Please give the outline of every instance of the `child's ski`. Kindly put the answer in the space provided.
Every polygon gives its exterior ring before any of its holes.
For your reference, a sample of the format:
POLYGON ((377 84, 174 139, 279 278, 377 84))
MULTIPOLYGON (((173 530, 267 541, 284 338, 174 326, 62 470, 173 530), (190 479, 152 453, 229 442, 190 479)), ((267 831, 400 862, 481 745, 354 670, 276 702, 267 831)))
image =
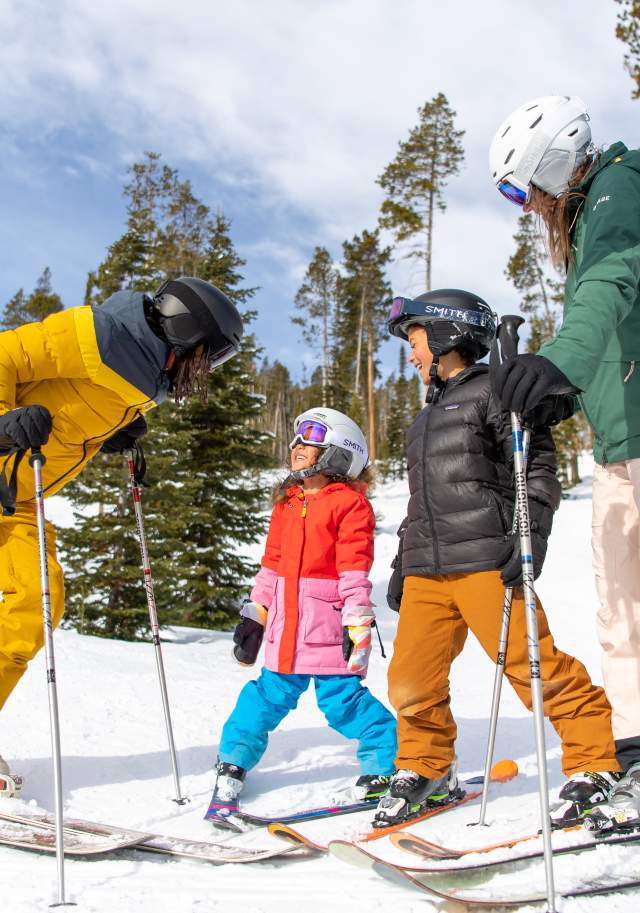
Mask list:
POLYGON ((293 824, 306 821, 327 818, 375 809, 379 799, 369 800, 343 804, 337 804, 305 809, 292 813, 284 813, 262 816, 243 811, 238 803, 221 803, 213 797, 204 819, 217 826, 237 832, 243 832, 251 828, 264 827, 272 823, 293 824))

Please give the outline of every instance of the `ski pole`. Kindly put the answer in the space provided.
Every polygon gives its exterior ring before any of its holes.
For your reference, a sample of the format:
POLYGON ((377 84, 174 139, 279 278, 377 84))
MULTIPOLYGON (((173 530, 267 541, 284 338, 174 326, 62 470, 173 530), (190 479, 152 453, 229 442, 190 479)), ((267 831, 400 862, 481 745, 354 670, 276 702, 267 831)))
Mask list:
MULTIPOLYGON (((536 599, 534 587, 534 571, 531 538, 521 416, 515 412, 510 412, 512 433, 516 500, 521 550, 524 603, 527 633, 536 750, 538 770, 541 825, 543 840, 548 913, 555 913, 556 909, 549 805, 547 765, 544 726, 544 714, 536 599)), ((517 346, 517 329, 524 320, 518 316, 503 317, 498 333, 501 344, 504 342, 507 349, 513 351, 517 346)))
MULTIPOLYGON (((477 824, 481 826, 485 826, 486 812, 490 781, 490 774, 493 761, 501 694, 506 658, 513 593, 513 587, 506 587, 505 591, 502 618, 495 669, 489 731, 485 762, 480 814, 477 824)), ((525 468, 530 436, 530 431, 527 427, 524 432, 523 439, 523 445, 525 468)), ((515 504, 511 531, 514 536, 518 531, 518 513, 515 504)))
POLYGON ((184 804, 189 800, 182 795, 178 765, 173 732, 164 666, 161 647, 158 618, 143 518, 141 499, 141 492, 135 474, 135 454, 131 448, 123 452, 129 469, 130 485, 139 539, 142 563, 144 584, 147 600, 153 641, 169 748, 176 797, 173 801, 180 805, 184 804))
POLYGON ((62 784, 62 775, 60 733, 51 606, 50 596, 42 471, 46 459, 39 449, 33 448, 29 461, 34 471, 36 516, 37 522, 42 601, 43 623, 51 739, 54 786, 55 831, 58 884, 58 901, 53 906, 75 906, 65 900, 62 784))

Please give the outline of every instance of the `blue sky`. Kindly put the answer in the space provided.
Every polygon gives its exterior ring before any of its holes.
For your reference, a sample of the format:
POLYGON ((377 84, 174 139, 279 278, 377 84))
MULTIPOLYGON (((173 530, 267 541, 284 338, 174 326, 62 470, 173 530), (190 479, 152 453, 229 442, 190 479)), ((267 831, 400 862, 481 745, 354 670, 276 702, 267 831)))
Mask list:
MULTIPOLYGON (((243 0, 232 4, 214 0, 112 0, 103 10, 87 0, 0 0, 0 29, 4 48, 0 61, 0 243, 3 254, 0 275, 0 303, 6 303, 20 286, 30 292, 45 265, 52 269, 54 286, 68 307, 82 302, 87 272, 98 265, 106 249, 122 232, 126 213, 121 191, 128 165, 150 148, 192 182, 197 195, 232 219, 234 241, 247 262, 247 283, 262 287, 256 298, 258 339, 272 357, 286 362, 297 375, 301 364, 315 361, 290 322, 294 296, 315 245, 324 244, 339 258, 341 241, 375 225, 381 197, 375 180, 416 121, 416 108, 442 90, 458 113, 457 125, 465 131, 466 162, 461 175, 450 180, 447 212, 436 219, 433 285, 472 288, 504 314, 518 304, 503 275, 519 211, 499 198, 488 177, 487 152, 495 128, 515 106, 540 94, 578 94, 589 104, 595 141, 602 144, 623 138, 629 146, 640 146, 639 103, 631 101, 631 82, 622 65, 624 47, 614 36, 617 7, 612 0, 533 0, 443 3, 427 0, 243 0)), ((399 258, 390 270, 395 293, 412 295, 422 291, 420 272, 399 258)), ((396 365, 397 343, 387 344, 382 359, 387 369, 396 365)))

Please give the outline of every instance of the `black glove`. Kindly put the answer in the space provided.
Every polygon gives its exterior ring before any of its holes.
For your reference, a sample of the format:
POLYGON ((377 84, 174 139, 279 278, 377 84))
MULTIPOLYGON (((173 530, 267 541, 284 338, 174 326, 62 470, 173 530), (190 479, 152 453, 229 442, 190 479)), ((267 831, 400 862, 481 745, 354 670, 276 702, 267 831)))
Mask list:
POLYGON ((52 422, 50 413, 46 407, 38 405, 32 405, 14 409, 0 417, 0 452, 8 453, 17 450, 37 449, 47 443, 52 427, 52 422))
MULTIPOLYGON (((505 587, 514 587, 522 585, 522 566, 519 534, 512 534, 508 537, 508 541, 503 559, 498 564, 502 581, 505 587)), ((534 579, 538 578, 542 570, 547 548, 547 539, 532 530, 531 537, 534 572, 534 579)))
POLYGON ((505 411, 514 411, 518 413, 528 413, 548 394, 562 394, 579 392, 556 365, 544 356, 531 354, 522 354, 506 360, 492 371, 492 383, 493 391, 500 401, 505 411))
POLYGON ((243 617, 241 621, 234 630, 233 641, 236 646, 233 649, 233 653, 236 660, 243 665, 254 665, 256 661, 263 639, 265 629, 263 625, 251 618, 243 617))
POLYGON ((573 394, 547 396, 537 404, 531 412, 526 413, 523 417, 525 425, 532 427, 549 427, 554 426, 572 417, 578 407, 578 400, 573 394))
POLYGON ((386 596, 388 607, 394 611, 399 612, 403 593, 404 578, 402 572, 402 562, 401 555, 396 555, 391 564, 393 571, 388 584, 388 588, 386 596))
POLYGON ((104 442, 101 448, 101 452, 109 454, 118 453, 122 453, 127 450, 134 449, 137 440, 145 435, 148 429, 146 420, 143 416, 139 416, 126 426, 120 429, 111 437, 104 442))
POLYGON ((408 524, 408 518, 405 519, 397 531, 399 539, 398 550, 396 555, 391 564, 393 571, 389 581, 386 597, 389 608, 399 613, 403 590, 404 578, 402 572, 402 556, 404 535, 408 524))

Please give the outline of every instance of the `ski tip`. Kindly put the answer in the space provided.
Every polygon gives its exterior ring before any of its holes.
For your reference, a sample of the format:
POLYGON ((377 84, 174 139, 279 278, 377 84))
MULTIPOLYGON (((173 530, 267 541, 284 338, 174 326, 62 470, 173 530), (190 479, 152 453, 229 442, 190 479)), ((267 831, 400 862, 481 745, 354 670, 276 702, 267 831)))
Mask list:
POLYGON ((490 780, 494 782, 506 782, 515 778, 519 772, 518 766, 515 760, 509 759, 501 759, 492 766, 490 773, 490 780))

